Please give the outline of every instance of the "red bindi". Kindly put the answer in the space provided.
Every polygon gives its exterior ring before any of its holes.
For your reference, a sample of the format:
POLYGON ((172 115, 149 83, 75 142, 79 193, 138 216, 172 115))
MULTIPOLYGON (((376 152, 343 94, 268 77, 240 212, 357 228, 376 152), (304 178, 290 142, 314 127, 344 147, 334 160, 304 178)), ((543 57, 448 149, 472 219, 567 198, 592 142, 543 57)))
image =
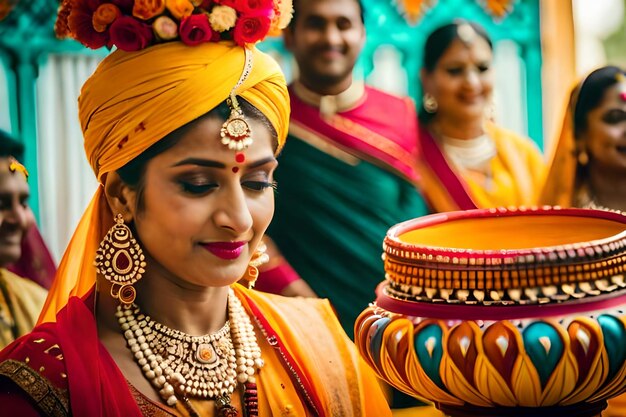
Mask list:
POLYGON ((235 159, 237 163, 243 163, 245 160, 245 155, 242 153, 236 153, 235 158, 235 159))
POLYGON ((237 173, 239 171, 239 167, 233 167, 232 170, 233 173, 237 173))

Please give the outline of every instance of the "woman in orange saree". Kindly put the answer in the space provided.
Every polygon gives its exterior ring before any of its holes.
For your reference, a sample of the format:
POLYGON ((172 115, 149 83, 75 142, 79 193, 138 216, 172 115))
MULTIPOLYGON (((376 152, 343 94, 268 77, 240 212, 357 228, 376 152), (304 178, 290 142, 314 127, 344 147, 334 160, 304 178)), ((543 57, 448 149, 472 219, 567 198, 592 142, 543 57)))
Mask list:
POLYGON ((289 106, 285 81, 275 61, 252 46, 273 26, 283 27, 290 10, 289 1, 203 3, 123 1, 107 2, 64 1, 57 26, 59 31, 95 48, 107 44, 119 48, 103 60, 81 91, 79 111, 88 159, 101 185, 77 228, 65 254, 40 319, 41 325, 0 352, 0 399, 3 411, 11 415, 138 416, 386 416, 391 415, 377 382, 338 323, 327 301, 284 298, 250 291, 236 281, 253 281, 263 256, 259 242, 273 215, 273 173, 287 133, 289 106))
POLYGON ((593 71, 573 87, 568 99, 561 131, 556 141, 551 166, 541 198, 542 204, 559 205, 565 207, 605 208, 624 211, 626 206, 626 74, 623 69, 613 66, 606 66, 593 71))
POLYGON ((440 27, 430 34, 424 48, 424 61, 421 77, 424 94, 423 104, 420 114, 420 172, 423 184, 422 188, 432 208, 436 212, 464 209, 531 205, 535 204, 543 181, 545 168, 541 154, 532 141, 500 127, 490 121, 487 115, 493 88, 492 71, 492 43, 484 29, 475 23, 460 21, 440 27))

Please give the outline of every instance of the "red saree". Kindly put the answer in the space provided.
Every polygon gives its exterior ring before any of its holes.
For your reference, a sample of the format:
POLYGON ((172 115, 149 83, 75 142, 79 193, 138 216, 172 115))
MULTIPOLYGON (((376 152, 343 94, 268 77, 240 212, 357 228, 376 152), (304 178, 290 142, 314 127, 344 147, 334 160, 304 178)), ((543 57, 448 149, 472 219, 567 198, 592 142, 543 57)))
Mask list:
MULTIPOLYGON (((339 327, 327 302, 316 300, 293 300, 250 292, 238 287, 235 291, 265 337, 263 355, 269 361, 259 375, 258 384, 263 395, 260 404, 269 404, 266 410, 260 410, 260 416, 274 415, 285 403, 273 404, 276 398, 287 395, 286 402, 292 404, 297 415, 316 416, 351 415, 358 416, 389 416, 390 412, 374 377, 343 333, 338 331, 339 327), (282 366, 286 378, 278 379, 272 370, 282 366), (312 339, 307 342, 300 340, 308 329, 312 339), (324 342, 315 347, 316 337, 325 337, 324 342), (322 353, 317 358, 313 352, 322 353)), ((15 415, 32 414, 34 408, 51 416, 138 417, 143 416, 124 376, 104 346, 100 343, 92 310, 95 300, 94 291, 90 291, 84 300, 74 296, 58 314, 56 323, 45 323, 35 328, 32 333, 17 340, 0 353, 0 400, 4 409, 15 415), (23 395, 14 402, 17 387, 27 394, 32 404, 25 404, 23 395)))

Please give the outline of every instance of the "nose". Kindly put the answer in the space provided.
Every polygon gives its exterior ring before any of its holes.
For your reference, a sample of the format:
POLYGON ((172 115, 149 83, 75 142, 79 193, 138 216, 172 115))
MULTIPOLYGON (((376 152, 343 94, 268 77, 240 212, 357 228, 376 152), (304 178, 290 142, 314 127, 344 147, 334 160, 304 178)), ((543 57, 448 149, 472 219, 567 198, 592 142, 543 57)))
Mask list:
POLYGON ((235 237, 243 235, 251 229, 253 222, 245 191, 238 183, 236 186, 224 188, 218 197, 218 206, 214 213, 214 221, 217 227, 230 231, 235 237))
POLYGON ((477 89, 480 85, 480 77, 477 70, 471 69, 467 71, 466 70, 466 74, 464 78, 465 83, 464 83, 467 88, 470 89, 477 89))
POLYGON ((328 45, 335 46, 339 45, 342 43, 342 39, 340 31, 336 26, 337 25, 329 24, 326 26, 325 35, 325 39, 328 45))

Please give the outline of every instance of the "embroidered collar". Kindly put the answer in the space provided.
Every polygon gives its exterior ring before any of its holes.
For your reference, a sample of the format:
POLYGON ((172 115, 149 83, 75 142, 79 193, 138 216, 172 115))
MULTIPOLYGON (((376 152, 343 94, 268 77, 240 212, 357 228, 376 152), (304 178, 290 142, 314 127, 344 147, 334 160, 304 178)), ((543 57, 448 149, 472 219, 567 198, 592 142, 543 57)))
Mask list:
POLYGON ((293 90, 297 97, 306 103, 320 109, 321 116, 331 116, 339 112, 343 112, 352 108, 359 102, 365 93, 365 87, 363 81, 355 81, 344 91, 336 95, 321 95, 309 89, 297 80, 293 84, 293 90))

